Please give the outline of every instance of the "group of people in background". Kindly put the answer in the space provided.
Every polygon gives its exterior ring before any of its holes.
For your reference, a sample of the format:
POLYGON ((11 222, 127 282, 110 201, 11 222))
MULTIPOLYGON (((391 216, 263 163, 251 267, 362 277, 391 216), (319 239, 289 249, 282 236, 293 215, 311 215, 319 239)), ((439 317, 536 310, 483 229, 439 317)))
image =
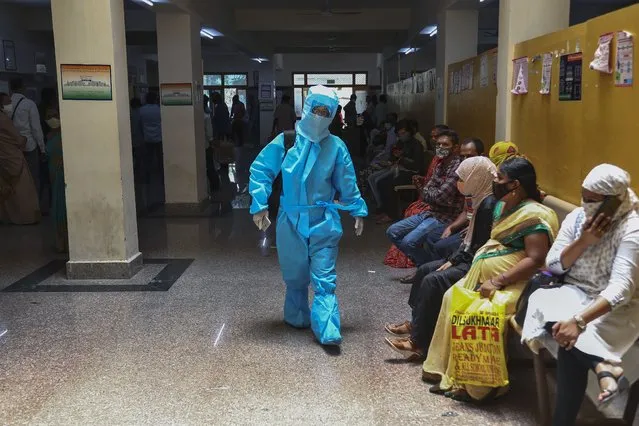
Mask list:
POLYGON ((574 425, 586 390, 588 371, 595 371, 600 387, 599 402, 606 403, 621 393, 627 384, 621 364, 622 357, 639 337, 639 297, 635 284, 639 261, 639 200, 630 187, 630 175, 616 166, 605 164, 593 169, 582 184, 582 206, 571 213, 560 227, 556 213, 544 205, 534 166, 511 141, 493 144, 486 157, 484 143, 478 138, 461 139, 455 131, 442 124, 434 127, 429 141, 423 145, 416 138, 416 123, 390 113, 382 126, 372 132, 368 166, 361 173, 360 184, 378 213, 377 223, 395 221, 386 232, 392 245, 383 262, 391 267, 417 269, 399 281, 412 286, 408 300, 410 319, 385 325, 387 345, 410 360, 423 363, 422 379, 432 384, 430 392, 464 402, 483 402, 500 398, 509 388, 459 384, 449 363, 451 351, 451 297, 455 286, 479 292, 480 297, 492 299, 498 291, 506 302, 506 315, 515 315, 521 297, 527 298, 522 318, 522 341, 535 350, 545 346, 558 356, 558 389, 553 425, 574 425), (417 192, 420 198, 406 209, 402 218, 393 217, 386 204, 402 186, 417 192), (553 277, 553 285, 530 291, 531 280, 540 272, 553 277))
POLYGON ((55 90, 50 88, 42 89, 40 105, 25 96, 25 86, 21 78, 10 81, 11 94, 0 93, 0 223, 27 225, 39 223, 43 213, 51 216, 55 227, 55 246, 57 251, 62 252, 67 251, 67 228, 64 174, 60 119, 55 90))

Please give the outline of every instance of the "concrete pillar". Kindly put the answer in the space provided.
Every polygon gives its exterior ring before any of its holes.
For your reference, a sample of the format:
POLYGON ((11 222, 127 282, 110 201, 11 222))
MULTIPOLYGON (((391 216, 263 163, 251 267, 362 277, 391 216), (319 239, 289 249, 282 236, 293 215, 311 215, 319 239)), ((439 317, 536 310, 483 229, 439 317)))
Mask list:
POLYGON ((510 91, 512 87, 513 70, 512 61, 514 57, 514 46, 518 43, 569 27, 570 0, 501 0, 499 18, 498 65, 497 86, 498 90, 496 120, 496 140, 511 140, 511 121, 512 95, 510 91))
POLYGON ((164 158, 166 213, 181 213, 199 209, 207 199, 204 121, 202 91, 197 88, 202 88, 202 63, 200 29, 200 22, 189 14, 178 14, 158 13, 156 17, 159 71, 160 84, 183 83, 192 85, 193 93, 193 105, 168 106, 162 105, 161 110, 164 158))
MULTIPOLYGON (((123 0, 51 0, 57 69, 63 64, 110 65, 112 93, 111 100, 66 100, 60 97, 60 110, 63 142, 70 257, 67 267, 68 277, 72 279, 96 279, 129 278, 141 268, 142 260, 138 244, 128 97, 128 78, 126 53, 123 0)), ((59 85, 58 90, 62 95, 61 75, 58 75, 59 85)), ((92 76, 91 71, 77 75, 92 76)))
POLYGON ((443 90, 438 90, 435 113, 435 123, 446 123, 446 100, 448 88, 448 65, 477 55, 478 35, 478 10, 474 10, 445 10, 438 15, 438 29, 436 45, 436 71, 443 84, 443 90))

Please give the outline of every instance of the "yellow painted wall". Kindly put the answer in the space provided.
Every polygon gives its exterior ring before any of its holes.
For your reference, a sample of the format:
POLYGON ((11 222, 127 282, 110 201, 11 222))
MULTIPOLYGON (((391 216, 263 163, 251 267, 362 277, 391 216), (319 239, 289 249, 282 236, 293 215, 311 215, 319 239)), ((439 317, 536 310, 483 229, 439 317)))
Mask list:
MULTIPOLYGON (((512 114, 512 139, 536 166, 540 186, 550 194, 573 203, 579 204, 581 182, 593 166, 605 162, 613 163, 629 171, 635 178, 635 189, 639 178, 639 118, 636 112, 639 105, 639 93, 636 86, 631 88, 615 87, 614 76, 589 70, 588 66, 597 48, 599 35, 624 30, 639 36, 639 5, 635 5, 570 28, 521 43, 515 47, 515 57, 527 56, 532 59, 544 53, 557 51, 567 53, 575 52, 578 44, 584 55, 583 66, 582 101, 558 101, 559 57, 553 59, 551 94, 547 96, 539 95, 542 64, 542 60, 529 61, 529 91, 527 95, 515 96, 512 114)), ((635 45, 635 79, 639 70, 638 53, 635 45)), ((616 48, 613 42, 612 59, 614 64, 616 48)))
POLYGON ((426 137, 430 133, 430 129, 435 125, 434 121, 435 113, 435 91, 428 91, 430 92, 395 95, 389 95, 389 112, 396 112, 400 119, 405 118, 415 119, 419 123, 420 133, 426 137))
POLYGON ((497 86, 493 78, 493 68, 497 63, 491 59, 497 53, 496 49, 484 53, 480 55, 448 66, 448 75, 461 70, 467 63, 473 63, 473 88, 459 93, 447 93, 447 124, 459 133, 461 138, 478 137, 484 141, 488 150, 495 141, 495 125, 497 86), (481 58, 485 54, 488 59, 488 86, 480 88, 480 68, 481 58))

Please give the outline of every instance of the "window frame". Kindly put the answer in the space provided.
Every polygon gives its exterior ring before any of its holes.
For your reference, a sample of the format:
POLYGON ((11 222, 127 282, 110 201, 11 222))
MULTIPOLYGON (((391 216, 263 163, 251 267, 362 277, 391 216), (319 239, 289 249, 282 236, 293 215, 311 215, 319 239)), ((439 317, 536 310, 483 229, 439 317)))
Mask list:
POLYGON ((352 74, 352 84, 326 84, 325 87, 351 87, 354 94, 358 91, 366 90, 370 87, 369 82, 369 75, 368 71, 313 71, 307 72, 293 71, 291 74, 291 79, 293 91, 293 103, 295 106, 295 93, 296 89, 302 89, 302 104, 304 101, 304 90, 314 86, 308 84, 308 75, 311 74, 345 74, 343 75, 352 74), (364 74, 366 77, 366 83, 362 84, 356 84, 356 74, 364 74), (295 75, 300 75, 304 75, 304 84, 295 84, 295 75))
POLYGON ((319 71, 305 72, 295 71, 291 73, 291 77, 292 87, 311 87, 313 86, 308 84, 308 75, 311 74, 345 74, 343 75, 352 74, 352 84, 325 84, 325 86, 330 87, 343 87, 352 86, 353 88, 358 87, 369 87, 369 75, 368 71, 319 71), (366 77, 366 83, 362 84, 356 84, 356 74, 364 74, 366 77), (300 74, 304 75, 304 84, 295 84, 295 75, 300 74))

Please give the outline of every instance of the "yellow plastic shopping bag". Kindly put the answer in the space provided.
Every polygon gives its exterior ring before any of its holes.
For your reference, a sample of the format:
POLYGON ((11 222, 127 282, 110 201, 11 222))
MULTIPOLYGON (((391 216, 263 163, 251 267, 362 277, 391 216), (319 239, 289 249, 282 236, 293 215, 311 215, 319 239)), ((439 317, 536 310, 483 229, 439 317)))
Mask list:
POLYGON ((458 286, 453 286, 449 321, 451 326, 450 338, 451 346, 449 361, 449 376, 455 384, 464 384, 493 387, 499 387, 509 385, 505 354, 504 333, 506 323, 506 304, 509 297, 508 293, 496 292, 492 299, 482 298, 478 292, 458 286))

